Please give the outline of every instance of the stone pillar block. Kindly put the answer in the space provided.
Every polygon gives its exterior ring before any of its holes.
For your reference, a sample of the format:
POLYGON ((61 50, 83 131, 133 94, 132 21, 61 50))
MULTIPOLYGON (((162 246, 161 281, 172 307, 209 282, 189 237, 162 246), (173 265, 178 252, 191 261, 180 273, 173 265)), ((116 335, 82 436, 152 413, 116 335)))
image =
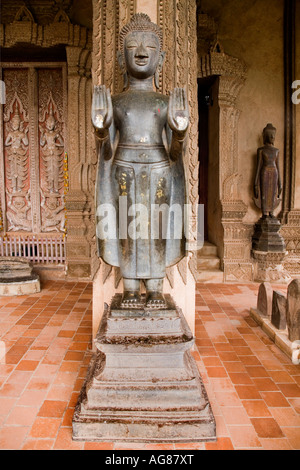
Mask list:
POLYGON ((265 282, 260 285, 258 294, 257 303, 257 310, 261 316, 271 319, 272 313, 272 303, 273 291, 271 285, 267 282, 265 282))
POLYGON ((290 283, 288 287, 287 298, 287 318, 288 336, 290 341, 295 341, 300 340, 300 279, 295 279, 290 283))
POLYGON ((277 329, 282 330, 286 329, 286 318, 287 300, 285 295, 280 292, 276 291, 273 292, 272 311, 271 322, 277 329))

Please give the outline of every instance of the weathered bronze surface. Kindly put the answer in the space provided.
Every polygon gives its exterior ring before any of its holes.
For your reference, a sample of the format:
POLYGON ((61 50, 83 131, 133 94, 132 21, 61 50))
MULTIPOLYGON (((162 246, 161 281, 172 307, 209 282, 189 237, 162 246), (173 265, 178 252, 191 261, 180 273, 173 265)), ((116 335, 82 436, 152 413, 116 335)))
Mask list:
POLYGON ((277 218, 268 216, 268 217, 261 217, 254 227, 254 233, 252 237, 252 249, 261 252, 285 252, 286 248, 285 243, 283 238, 279 233, 281 226, 280 222, 277 218))
POLYGON ((288 336, 290 341, 296 341, 300 340, 300 279, 295 279, 288 285, 287 298, 287 320, 288 336))
POLYGON ((287 303, 287 299, 285 295, 280 292, 275 290, 274 292, 273 290, 272 307, 272 312, 271 321, 274 326, 278 329, 281 330, 285 330, 286 328, 286 317, 287 303))
POLYGON ((279 151, 274 145, 276 130, 272 124, 267 124, 263 131, 263 138, 264 146, 257 150, 257 166, 254 190, 256 205, 261 208, 264 219, 266 216, 274 217, 274 209, 278 206, 282 188, 279 167, 279 151))
POLYGON ((263 136, 264 146, 257 149, 257 165, 254 189, 255 203, 262 211, 262 216, 259 221, 255 224, 252 240, 252 250, 260 252, 285 252, 286 247, 283 239, 279 232, 281 226, 280 221, 274 216, 274 211, 280 202, 279 198, 282 192, 282 188, 279 167, 279 151, 274 145, 276 130, 270 122, 263 130, 263 136))
POLYGON ((124 282, 123 307, 139 308, 145 303, 141 300, 140 289, 140 280, 144 281, 146 288, 146 307, 164 306, 165 302, 162 290, 166 267, 176 264, 185 254, 185 243, 183 231, 183 218, 172 217, 171 207, 181 208, 182 217, 185 198, 185 183, 183 161, 184 141, 189 122, 189 114, 185 90, 177 88, 167 96, 153 90, 153 81, 158 88, 158 75, 164 60, 161 30, 144 14, 136 14, 120 33, 119 62, 123 72, 125 91, 112 97, 104 85, 96 86, 94 90, 92 108, 92 119, 98 143, 99 162, 96 187, 97 233, 99 255, 107 264, 120 267, 124 282), (167 208, 167 214, 157 236, 153 236, 153 207, 167 208), (116 237, 107 235, 102 208, 116 215, 116 237), (130 212, 133 206, 137 212, 130 212))

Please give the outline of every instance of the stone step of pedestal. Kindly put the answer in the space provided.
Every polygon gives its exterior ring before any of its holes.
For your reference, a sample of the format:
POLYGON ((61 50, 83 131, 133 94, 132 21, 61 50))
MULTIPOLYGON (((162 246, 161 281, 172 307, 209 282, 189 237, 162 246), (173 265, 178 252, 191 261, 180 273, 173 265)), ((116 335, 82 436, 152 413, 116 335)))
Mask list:
POLYGON ((205 241, 203 247, 198 250, 197 271, 197 282, 206 283, 222 283, 224 279, 224 273, 220 269, 220 265, 221 263, 219 258, 217 255, 217 246, 216 246, 209 242, 205 241))
POLYGON ((100 411, 107 408, 108 404, 110 409, 127 410, 133 410, 137 409, 142 410, 167 410, 169 409, 181 411, 202 409, 206 405, 206 401, 200 394, 194 381, 190 384, 174 380, 173 384, 152 383, 152 387, 146 382, 139 385, 130 383, 126 386, 121 387, 119 383, 113 386, 109 383, 102 387, 97 386, 91 388, 87 393, 88 401, 87 409, 84 405, 83 411, 93 409, 100 411))
POLYGON ((120 334, 125 335, 137 335, 146 334, 144 335, 158 334, 181 335, 181 321, 179 316, 175 317, 160 317, 155 315, 150 317, 136 317, 132 318, 120 317, 109 317, 107 321, 107 335, 116 335, 120 334))
MULTIPOLYGON (((185 343, 193 340, 191 333, 183 316, 179 312, 169 294, 165 294, 166 308, 152 309, 153 310, 142 307, 128 309, 120 308, 122 298, 122 294, 116 294, 109 309, 105 311, 102 322, 95 339, 95 345, 106 354, 111 354, 113 350, 118 354, 123 353, 118 357, 126 357, 128 353, 132 355, 131 360, 133 360, 134 352, 143 352, 143 347, 155 346, 157 356, 165 353, 166 345, 172 353, 173 345, 176 344, 176 350, 182 352, 186 349, 185 343), (126 347, 126 351, 122 350, 123 346, 126 347), (183 343, 181 347, 179 343, 183 343)), ((144 295, 142 299, 144 302, 144 295)))
POLYGON ((197 282, 202 283, 223 283, 224 279, 224 272, 218 269, 214 270, 200 271, 197 272, 197 282))
POLYGON ((219 269, 220 267, 220 260, 218 257, 212 256, 206 256, 208 255, 204 256, 198 257, 198 261, 197 266, 198 266, 198 270, 202 271, 206 270, 219 269))
MULTIPOLYGON (((167 441, 172 442, 192 442, 212 440, 216 440, 216 425, 204 386, 193 358, 189 353, 188 361, 191 367, 192 377, 190 381, 175 380, 171 383, 142 382, 138 385, 130 382, 126 385, 103 383, 97 387, 94 378, 98 371, 98 363, 102 355, 95 356, 91 363, 87 377, 76 406, 72 424, 74 440, 120 441, 147 442, 167 441)), ((136 377, 140 370, 135 370, 136 377)))
POLYGON ((162 411, 156 413, 143 411, 141 412, 136 411, 131 413, 104 411, 100 414, 86 413, 85 418, 80 418, 80 414, 75 410, 73 422, 73 433, 72 438, 76 441, 100 441, 109 442, 113 441, 130 442, 156 443, 183 442, 207 442, 216 440, 216 427, 214 418, 211 414, 208 406, 201 413, 197 412, 186 411, 181 413, 162 411))
POLYGON ((185 380, 190 380, 186 370, 180 367, 171 367, 173 368, 162 367, 159 369, 146 369, 142 368, 136 369, 134 366, 126 368, 126 374, 123 367, 117 368, 111 368, 106 367, 102 375, 102 380, 107 382, 112 386, 118 385, 126 379, 125 374, 131 377, 130 385, 134 386, 138 383, 146 382, 150 382, 154 383, 158 385, 163 382, 165 382, 167 377, 171 375, 171 374, 176 375, 177 379, 181 382, 185 380))
POLYGON ((203 256, 216 256, 217 258, 217 246, 216 246, 209 242, 205 241, 203 245, 203 247, 198 250, 198 257, 203 256))
POLYGON ((212 243, 205 241, 202 247, 198 251, 198 256, 218 256, 218 248, 212 243))

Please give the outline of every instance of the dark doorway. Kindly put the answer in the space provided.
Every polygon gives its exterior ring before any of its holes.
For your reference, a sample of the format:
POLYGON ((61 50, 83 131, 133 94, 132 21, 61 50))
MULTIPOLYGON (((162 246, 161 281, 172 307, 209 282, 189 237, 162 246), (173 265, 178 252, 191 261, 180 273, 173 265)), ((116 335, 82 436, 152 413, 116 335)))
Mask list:
POLYGON ((207 242, 208 239, 208 220, 207 216, 208 202, 208 188, 209 148, 209 108, 212 104, 212 99, 211 88, 215 80, 215 77, 208 77, 210 78, 198 79, 198 99, 199 121, 199 199, 199 204, 204 204, 204 237, 207 242))

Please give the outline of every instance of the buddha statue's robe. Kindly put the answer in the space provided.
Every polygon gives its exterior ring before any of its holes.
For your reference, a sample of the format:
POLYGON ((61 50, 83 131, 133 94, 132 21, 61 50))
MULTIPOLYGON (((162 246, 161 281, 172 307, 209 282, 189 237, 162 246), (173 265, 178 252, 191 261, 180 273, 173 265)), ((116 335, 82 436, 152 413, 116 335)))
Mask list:
POLYGON ((110 138, 99 143, 99 155, 96 188, 96 214, 98 250, 99 255, 107 264, 120 267, 122 277, 130 279, 144 279, 163 278, 166 273, 166 267, 176 264, 185 254, 184 222, 185 182, 182 154, 175 158, 170 153, 171 132, 167 124, 168 96, 152 91, 128 90, 112 97, 113 111, 113 122, 109 130, 110 138), (157 209, 161 206, 163 225, 158 229, 157 209))

